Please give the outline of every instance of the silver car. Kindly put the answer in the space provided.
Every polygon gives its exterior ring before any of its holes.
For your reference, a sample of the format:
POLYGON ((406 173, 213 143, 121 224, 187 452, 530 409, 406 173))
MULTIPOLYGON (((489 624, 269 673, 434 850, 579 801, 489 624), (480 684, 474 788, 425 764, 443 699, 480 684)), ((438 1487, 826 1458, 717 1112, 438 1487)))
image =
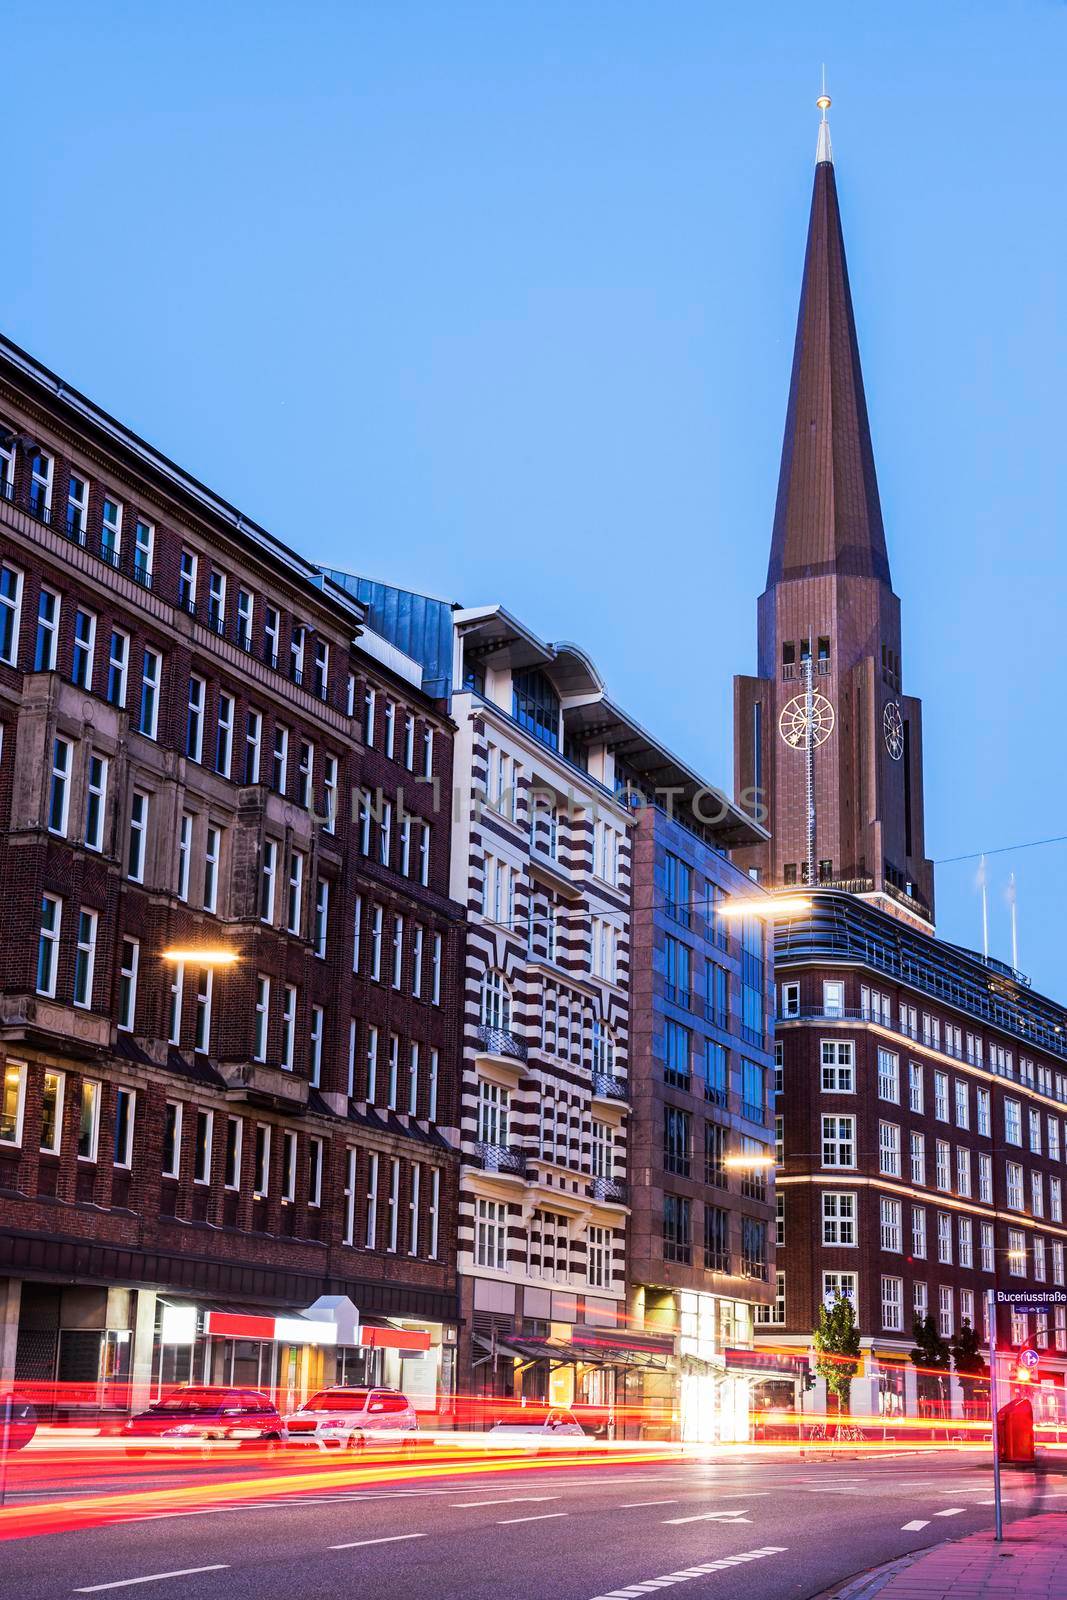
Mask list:
POLYGON ((417 1443, 418 1425, 417 1415, 409 1400, 396 1389, 339 1386, 318 1391, 286 1418, 289 1444, 328 1449, 359 1449, 391 1446, 412 1447, 417 1443))

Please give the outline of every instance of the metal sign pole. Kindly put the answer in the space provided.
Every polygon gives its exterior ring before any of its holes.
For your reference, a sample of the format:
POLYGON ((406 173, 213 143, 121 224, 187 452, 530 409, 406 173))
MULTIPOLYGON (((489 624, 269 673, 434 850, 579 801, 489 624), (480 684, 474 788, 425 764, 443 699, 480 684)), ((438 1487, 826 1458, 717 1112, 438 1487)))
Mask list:
POLYGON ((987 1294, 987 1307, 989 1326, 990 1399, 995 1518, 995 1542, 1003 1542, 1003 1522, 999 1440, 997 1410, 997 1377, 996 1294, 994 1289, 988 1289, 987 1294))

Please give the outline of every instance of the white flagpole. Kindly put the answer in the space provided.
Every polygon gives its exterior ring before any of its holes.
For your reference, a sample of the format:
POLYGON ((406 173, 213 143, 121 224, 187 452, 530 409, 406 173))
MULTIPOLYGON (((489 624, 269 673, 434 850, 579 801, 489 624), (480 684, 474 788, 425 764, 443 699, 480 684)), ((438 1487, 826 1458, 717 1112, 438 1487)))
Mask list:
POLYGON ((989 940, 986 861, 984 854, 980 858, 979 872, 978 879, 981 891, 982 937, 982 948, 984 957, 989 958, 989 940))
POLYGON ((1013 871, 1010 876, 1008 894, 1010 908, 1012 963, 1013 969, 1018 970, 1017 907, 1017 895, 1015 875, 1013 871))

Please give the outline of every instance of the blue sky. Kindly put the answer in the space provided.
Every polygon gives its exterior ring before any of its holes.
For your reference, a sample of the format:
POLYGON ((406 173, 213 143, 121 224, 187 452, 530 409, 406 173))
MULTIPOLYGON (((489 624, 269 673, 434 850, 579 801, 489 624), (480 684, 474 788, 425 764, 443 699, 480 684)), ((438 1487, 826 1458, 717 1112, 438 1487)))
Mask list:
MULTIPOLYGON (((755 667, 755 604, 765 573, 814 153, 819 65, 828 62, 837 171, 895 587, 903 599, 905 688, 925 699, 928 848, 940 858, 1066 832, 1062 693, 1067 324, 1063 313, 1066 7, 1057 0, 737 6, 690 0, 441 0, 335 4, 25 5, 5 7, 6 246, 0 259, 3 331, 308 555, 471 603, 502 599, 544 637, 583 643, 620 701, 714 779, 730 782, 731 674, 755 667)), ((1007 872, 1019 879, 1020 964, 1040 987, 1067 1000, 1062 914, 1067 845, 990 859, 992 950, 1008 956, 1007 872)), ((939 869, 939 929, 961 943, 981 938, 973 861, 939 869)))

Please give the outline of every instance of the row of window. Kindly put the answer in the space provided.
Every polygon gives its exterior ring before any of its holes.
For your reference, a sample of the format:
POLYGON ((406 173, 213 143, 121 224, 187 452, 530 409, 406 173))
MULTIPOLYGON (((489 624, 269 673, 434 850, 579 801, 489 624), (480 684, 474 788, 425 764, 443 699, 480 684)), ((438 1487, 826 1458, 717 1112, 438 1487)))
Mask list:
POLYGON ((663 1165, 665 1172, 682 1177, 701 1177, 705 1185, 724 1190, 728 1188, 731 1160, 740 1173, 740 1192, 744 1197, 762 1201, 767 1197, 766 1161, 768 1148, 761 1141, 742 1135, 731 1144, 730 1132, 718 1122, 704 1122, 702 1155, 699 1161, 694 1151, 694 1120, 691 1113, 666 1105, 663 1109, 662 1139, 663 1165))
MULTIPOLYGON (((687 1092, 691 1091, 695 1064, 693 1031, 667 1017, 664 1024, 664 1081, 669 1085, 687 1092)), ((700 1067, 707 1102, 726 1107, 729 1103, 730 1052, 716 1041, 705 1038, 703 1057, 700 1067)), ((741 1056, 739 1078, 741 1114, 750 1120, 762 1124, 766 1119, 768 1104, 767 1073, 762 1064, 741 1056)))
MULTIPOLYGON (((859 1018, 898 1033, 930 1049, 1029 1087, 1048 1097, 1067 1103, 1067 1075, 1022 1054, 1016 1064, 1013 1050, 994 1040, 987 1044, 982 1034, 963 1030, 959 1025, 919 1010, 910 1002, 900 1001, 895 1008, 891 995, 863 984, 860 988, 860 1005, 857 1011, 847 1011, 845 979, 825 979, 822 983, 822 1003, 813 1014, 829 1019, 859 1018)), ((801 1008, 801 982, 791 979, 780 986, 780 1019, 794 1020, 808 1013, 801 1008)))
MULTIPOLYGON (((231 589, 229 576, 213 562, 203 562, 200 553, 188 545, 181 545, 173 597, 179 609, 201 618, 214 633, 231 638, 242 650, 256 654, 274 669, 284 668, 293 682, 304 684, 323 701, 330 696, 330 644, 311 627, 287 616, 286 658, 283 662, 283 613, 244 584, 231 589)), ((66 474, 66 495, 60 518, 54 517, 55 458, 35 446, 27 457, 26 503, 32 515, 48 524, 58 520, 70 541, 90 550, 114 569, 127 571, 141 587, 158 591, 156 526, 149 519, 125 505, 111 490, 95 491, 87 474, 71 467, 66 474)), ((0 442, 0 491, 6 499, 14 499, 16 454, 10 430, 0 442)))
MULTIPOLYGON (((28 1072, 27 1063, 9 1059, 3 1065, 3 1075, 0 1084, 0 1144, 21 1147, 26 1133, 25 1118, 28 1072)), ((58 1155, 61 1149, 67 1088, 66 1073, 46 1068, 41 1075, 37 1145, 41 1152, 58 1155)), ((77 1135, 77 1155, 82 1161, 97 1162, 104 1086, 98 1080, 82 1079, 78 1088, 77 1135)), ((113 1090, 111 1159, 116 1168, 129 1169, 133 1161, 136 1091, 118 1086, 113 1090)))
MULTIPOLYGON (((526 1246, 525 1260, 520 1269, 529 1276, 563 1284, 572 1283, 572 1251, 585 1251, 584 1276, 586 1287, 608 1289, 615 1277, 611 1229, 586 1222, 573 1236, 574 1220, 547 1210, 536 1209, 525 1226, 526 1246)), ((508 1203, 479 1197, 475 1203, 473 1256, 477 1266, 501 1272, 513 1271, 516 1264, 509 1249, 508 1203)))
MULTIPOLYGON (((586 998, 557 984, 545 984, 541 1002, 541 1048, 543 1052, 580 1065, 588 1061, 592 1071, 612 1076, 616 1066, 617 1048, 613 1032, 594 1012, 586 998)), ((480 1022, 483 1028, 513 1035, 515 1027, 512 989, 504 973, 494 968, 486 971, 482 978, 480 1001, 480 1022)))
MULTIPOLYGON (((612 1180, 615 1175, 615 1127, 589 1115, 589 1105, 576 1095, 553 1095, 545 1093, 539 1101, 539 1127, 537 1151, 540 1157, 579 1170, 583 1168, 582 1143, 589 1142, 586 1164, 592 1176, 612 1180)), ((478 1079, 475 1138, 480 1145, 507 1149, 512 1143, 511 1110, 512 1094, 509 1088, 484 1079, 478 1079)))
MULTIPOLYGON (((484 796, 476 795, 476 801, 506 820, 528 829, 531 849, 559 862, 561 842, 566 842, 574 865, 574 857, 585 849, 580 836, 571 827, 575 809, 561 804, 554 790, 534 786, 527 788, 523 782, 521 765, 515 756, 489 740, 487 747, 487 764, 484 796)), ((594 819, 591 865, 595 876, 612 887, 618 885, 623 834, 618 826, 604 817, 594 819)))
MULTIPOLYGON (((220 1170, 225 1191, 250 1192, 257 1202, 275 1193, 285 1206, 298 1201, 300 1138, 296 1131, 265 1123, 247 1124, 243 1118, 169 1099, 164 1107, 161 1176, 178 1180, 185 1159, 194 1185, 209 1187, 220 1170)), ((344 1242, 372 1249, 399 1249, 401 1159, 349 1147, 346 1152, 344 1242), (356 1229, 357 1193, 365 1196, 359 1238, 356 1229)), ((406 1250, 410 1254, 437 1257, 439 1245, 440 1169, 408 1162, 406 1250)), ((78 1099, 75 1127, 77 1159, 88 1164, 98 1162, 104 1084, 84 1076, 73 1087, 78 1099)), ((45 1070, 40 1082, 38 1148, 45 1154, 60 1154, 68 1080, 62 1071, 45 1070)), ((0 1086, 0 1144, 23 1145, 28 1065, 8 1059, 0 1086)), ((129 1170, 133 1166, 138 1097, 134 1088, 113 1088, 111 1159, 116 1168, 129 1170)), ((310 1134, 304 1139, 305 1183, 302 1198, 310 1208, 322 1207, 326 1140, 310 1134)))
MULTIPOLYGON (((926 1206, 912 1204, 910 1238, 905 1242, 903 1202, 892 1196, 879 1197, 879 1234, 882 1251, 903 1254, 906 1245, 911 1258, 926 1259, 930 1249, 927 1224, 928 1214, 926 1206)), ((859 1196, 855 1191, 825 1191, 821 1194, 821 1236, 824 1247, 853 1248, 858 1245, 859 1196)), ((939 1210, 936 1215, 936 1258, 940 1263, 974 1269, 976 1264, 974 1219, 939 1210)), ((1030 1259, 1035 1280, 1045 1282, 1050 1264, 1052 1280, 1059 1285, 1065 1282, 1065 1244, 1060 1240, 1048 1241, 1036 1234, 1030 1238, 1030 1259)), ((1010 1276, 1025 1276, 1027 1269, 1027 1248, 1024 1230, 1008 1229, 1005 1259, 1010 1276)), ((991 1273, 997 1269, 994 1223, 979 1220, 977 1240, 977 1269, 991 1273)), ((779 1195, 777 1244, 786 1243, 785 1208, 779 1195)))
POLYGON ((420 924, 410 922, 402 913, 393 913, 387 931, 385 910, 376 902, 366 902, 363 894, 357 894, 354 904, 353 925, 353 973, 364 973, 374 982, 387 982, 395 991, 406 989, 415 999, 427 999, 434 1007, 441 1004, 444 941, 441 933, 428 931, 420 924))
MULTIPOLYGON (((824 1114, 821 1119, 821 1163, 824 1168, 854 1168, 857 1164, 855 1115, 824 1114)), ((967 1146, 956 1146, 954 1163, 952 1145, 947 1140, 935 1139, 935 1188, 969 1199, 974 1193, 972 1165, 973 1153, 967 1146)), ((1038 1170, 1030 1170, 1029 1213, 1038 1218, 1046 1216, 1046 1191, 1050 1221, 1063 1221, 1063 1186, 1059 1177, 1047 1176, 1038 1170)), ((902 1178, 901 1127, 897 1124, 880 1121, 878 1167, 883 1176, 902 1178)), ((1024 1169, 1020 1163, 1009 1161, 1005 1165, 1007 1208, 1024 1213, 1027 1209, 1024 1169)), ((910 1180, 919 1187, 927 1185, 926 1136, 914 1131, 910 1135, 910 1180)), ((977 1198, 984 1204, 994 1205, 993 1156, 984 1152, 978 1152, 977 1198)))
POLYGON ((349 1025, 346 1093, 350 1099, 435 1122, 439 1119, 440 1061, 438 1050, 414 1039, 403 1044, 399 1035, 393 1032, 385 1034, 374 1024, 364 1024, 360 1039, 360 1024, 353 1017, 349 1025))
MULTIPOLYGON (((956 1127, 967 1132, 972 1128, 972 1086, 974 1091, 974 1128, 980 1136, 992 1137, 992 1090, 956 1077, 951 1083, 947 1072, 933 1069, 933 1115, 937 1121, 954 1122, 956 1127)), ((821 1040, 821 1090, 839 1094, 856 1092, 855 1043, 849 1040, 821 1040)), ((1026 1111, 1026 1142, 1032 1154, 1047 1153, 1049 1159, 1059 1161, 1067 1148, 1059 1116, 1029 1106, 1026 1111)), ((883 1047, 877 1051, 877 1098, 895 1104, 901 1104, 902 1087, 899 1056, 883 1047)), ((1024 1145, 1023 1107, 1019 1101, 1005 1097, 1003 1105, 1004 1142, 1017 1146, 1024 1145)), ((908 1062, 908 1108, 921 1115, 926 1111, 925 1069, 922 1063, 908 1062)))
POLYGON ((666 914, 683 927, 702 930, 704 937, 721 948, 728 949, 730 944, 730 924, 723 910, 730 897, 718 884, 701 875, 699 882, 699 893, 695 893, 696 876, 692 867, 678 856, 667 851, 655 874, 666 914))
MULTIPOLYGON (((688 1197, 664 1194, 662 1224, 663 1255, 666 1263, 693 1264, 692 1203, 688 1197)), ((703 1208, 703 1264, 706 1271, 731 1272, 734 1268, 729 1245, 729 1211, 706 1204, 703 1208)), ((742 1214, 741 1221, 741 1247, 738 1265, 740 1276, 764 1281, 767 1276, 767 1226, 763 1221, 742 1214)))

